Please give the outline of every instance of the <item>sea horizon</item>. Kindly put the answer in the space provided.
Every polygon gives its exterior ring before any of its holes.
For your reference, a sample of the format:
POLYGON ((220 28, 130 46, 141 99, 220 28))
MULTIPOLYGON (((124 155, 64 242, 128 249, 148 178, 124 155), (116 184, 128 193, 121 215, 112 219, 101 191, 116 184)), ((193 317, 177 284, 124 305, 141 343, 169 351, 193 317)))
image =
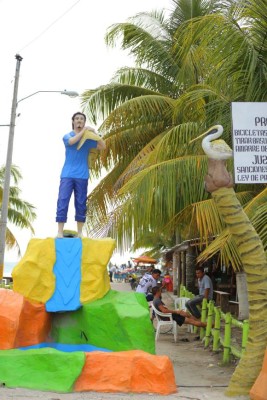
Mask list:
POLYGON ((4 262, 4 266, 3 277, 11 277, 11 275, 13 268, 17 265, 18 261, 6 261, 8 262, 4 262))

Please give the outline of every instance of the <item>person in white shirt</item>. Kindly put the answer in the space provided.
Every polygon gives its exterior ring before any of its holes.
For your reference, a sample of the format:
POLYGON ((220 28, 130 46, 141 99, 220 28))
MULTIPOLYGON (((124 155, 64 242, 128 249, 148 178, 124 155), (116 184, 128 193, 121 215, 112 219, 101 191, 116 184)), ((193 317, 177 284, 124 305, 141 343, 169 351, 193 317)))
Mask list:
POLYGON ((151 274, 146 272, 140 280, 135 292, 142 293, 145 295, 148 302, 153 300, 153 295, 154 294, 150 293, 152 288, 156 286, 162 272, 158 269, 154 269, 151 274))

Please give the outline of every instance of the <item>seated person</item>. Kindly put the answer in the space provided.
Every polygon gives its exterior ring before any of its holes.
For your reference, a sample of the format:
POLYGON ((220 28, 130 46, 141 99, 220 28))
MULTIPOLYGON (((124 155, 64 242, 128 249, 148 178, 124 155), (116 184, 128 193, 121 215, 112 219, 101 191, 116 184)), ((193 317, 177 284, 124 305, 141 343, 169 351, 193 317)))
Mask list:
POLYGON ((200 319, 201 315, 201 314, 197 306, 197 305, 201 305, 202 302, 205 297, 208 301, 213 299, 213 285, 211 280, 209 276, 205 274, 204 269, 203 267, 197 265, 196 270, 196 274, 198 281, 199 295, 198 295, 191 299, 187 301, 185 305, 189 312, 196 318, 200 319))
POLYGON ((151 274, 146 272, 140 280, 135 292, 142 293, 145 295, 148 302, 153 300, 153 294, 150 293, 150 290, 157 285, 157 281, 159 280, 161 273, 162 272, 158 269, 154 269, 151 274))
MULTIPOLYGON (((152 293, 154 296, 153 303, 156 309, 161 312, 164 313, 171 313, 172 315, 173 320, 180 326, 184 324, 188 324, 193 325, 199 327, 206 327, 206 323, 202 322, 191 315, 187 312, 180 310, 172 310, 166 307, 164 303, 162 302, 161 297, 161 288, 158 286, 156 286, 152 288, 152 293)), ((162 320, 164 320, 164 317, 161 317, 162 320)))

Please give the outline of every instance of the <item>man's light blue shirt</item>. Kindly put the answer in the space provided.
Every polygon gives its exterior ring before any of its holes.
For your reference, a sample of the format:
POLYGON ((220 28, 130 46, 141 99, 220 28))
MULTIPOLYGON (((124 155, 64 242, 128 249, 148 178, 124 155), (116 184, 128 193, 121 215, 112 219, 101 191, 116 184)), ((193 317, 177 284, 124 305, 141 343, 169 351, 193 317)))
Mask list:
POLYGON ((211 280, 209 276, 205 274, 204 275, 202 279, 198 279, 199 293, 199 295, 204 295, 205 291, 205 289, 209 288, 209 294, 208 298, 209 300, 213 299, 213 285, 211 280))
POLYGON ((91 149, 97 147, 97 141, 92 140, 90 139, 86 140, 79 150, 77 148, 79 142, 69 146, 69 139, 75 136, 74 130, 69 133, 63 136, 63 140, 65 147, 65 161, 61 173, 60 178, 89 179, 88 156, 91 149))

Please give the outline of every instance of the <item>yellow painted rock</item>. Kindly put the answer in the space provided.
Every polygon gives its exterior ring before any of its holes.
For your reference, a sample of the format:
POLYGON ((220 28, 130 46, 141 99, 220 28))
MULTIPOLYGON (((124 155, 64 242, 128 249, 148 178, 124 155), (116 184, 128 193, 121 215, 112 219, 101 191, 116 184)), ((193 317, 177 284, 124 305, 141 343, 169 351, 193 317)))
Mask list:
POLYGON ((71 238, 55 239, 50 238, 46 239, 32 239, 29 243, 28 247, 24 256, 14 269, 12 274, 13 278, 13 290, 32 300, 38 301, 46 304, 46 310, 51 312, 64 311, 72 311, 78 309, 83 303, 87 303, 101 298, 107 293, 110 288, 110 283, 107 268, 108 263, 115 247, 115 240, 108 238, 101 239, 77 238, 71 238))
POLYGON ((47 238, 45 239, 32 239, 29 243, 24 256, 12 271, 13 283, 13 290, 32 300, 39 301, 44 303, 53 295, 55 288, 55 276, 53 273, 53 267, 56 260, 55 243, 55 239, 51 238, 47 238))

